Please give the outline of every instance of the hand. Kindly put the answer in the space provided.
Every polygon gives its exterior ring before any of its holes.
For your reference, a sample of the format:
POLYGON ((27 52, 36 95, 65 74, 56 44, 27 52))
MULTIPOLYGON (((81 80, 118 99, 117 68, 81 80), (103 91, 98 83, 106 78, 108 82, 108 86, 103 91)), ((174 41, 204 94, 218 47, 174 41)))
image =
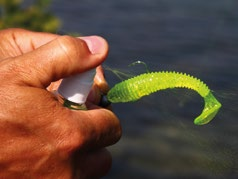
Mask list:
POLYGON ((118 119, 110 110, 104 109, 94 106, 92 110, 84 111, 77 111, 68 109, 64 107, 58 102, 56 98, 47 88, 52 83, 68 76, 94 68, 102 63, 106 56, 108 51, 107 43, 101 38, 95 36, 91 37, 85 37, 80 39, 67 36, 61 36, 45 33, 40 33, 32 32, 20 29, 7 29, 0 32, 0 102, 0 136, 1 140, 0 145, 0 178, 97 178, 104 175, 110 167, 111 163, 111 158, 109 153, 103 148, 117 142, 121 135, 121 128, 118 119))

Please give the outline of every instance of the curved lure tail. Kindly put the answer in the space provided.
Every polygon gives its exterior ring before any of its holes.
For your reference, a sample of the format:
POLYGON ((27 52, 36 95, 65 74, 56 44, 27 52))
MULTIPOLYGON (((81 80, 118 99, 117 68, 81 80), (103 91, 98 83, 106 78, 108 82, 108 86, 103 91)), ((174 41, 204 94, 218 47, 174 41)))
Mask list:
POLYGON ((205 104, 202 113, 193 121, 197 125, 202 125, 207 123, 211 121, 215 116, 220 109, 221 105, 216 99, 213 95, 208 87, 203 82, 196 78, 186 74, 174 72, 153 72, 151 73, 145 73, 129 79, 117 84, 108 92, 107 97, 109 101, 113 103, 124 102, 129 102, 138 100, 142 97, 158 91, 170 88, 186 88, 194 90, 198 92, 204 99, 205 104))
POLYGON ((218 102, 216 98, 215 98, 211 92, 209 92, 207 96, 204 97, 204 99, 205 103, 204 108, 201 114, 194 120, 194 124, 199 125, 207 124, 209 122, 215 117, 219 110, 221 106, 221 103, 218 102))

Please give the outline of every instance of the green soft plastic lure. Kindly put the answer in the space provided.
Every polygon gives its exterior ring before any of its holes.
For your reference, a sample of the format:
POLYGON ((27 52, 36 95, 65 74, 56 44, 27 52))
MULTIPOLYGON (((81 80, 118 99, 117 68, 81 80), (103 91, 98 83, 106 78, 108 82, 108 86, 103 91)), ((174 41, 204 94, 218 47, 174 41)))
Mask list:
POLYGON ((158 91, 170 88, 186 88, 194 90, 198 92, 204 99, 205 104, 202 113, 193 121, 197 125, 202 125, 207 123, 211 121, 215 116, 220 109, 221 105, 216 99, 211 92, 207 85, 198 79, 189 75, 181 73, 175 72, 150 72, 152 73, 147 73, 136 76, 127 80, 121 82, 117 84, 108 92, 107 97, 109 101, 113 103, 126 102, 130 102, 138 100, 142 97, 158 91))

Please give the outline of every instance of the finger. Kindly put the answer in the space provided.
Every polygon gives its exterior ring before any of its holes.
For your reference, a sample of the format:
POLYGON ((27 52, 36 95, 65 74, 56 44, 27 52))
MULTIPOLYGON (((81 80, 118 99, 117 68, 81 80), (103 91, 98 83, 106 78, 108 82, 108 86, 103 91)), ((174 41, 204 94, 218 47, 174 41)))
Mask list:
POLYGON ((98 68, 97 66, 96 72, 97 70, 97 75, 96 75, 94 80, 96 85, 98 86, 103 94, 107 94, 107 93, 109 90, 109 86, 105 78, 103 68, 104 67, 100 66, 98 68))
POLYGON ((99 149, 99 150, 83 154, 84 155, 80 154, 79 155, 75 157, 75 161, 74 165, 75 169, 75 178, 100 178, 106 175, 111 167, 112 161, 111 155, 109 151, 105 149, 99 149))
POLYGON ((104 109, 99 109, 84 111, 71 110, 62 106, 56 99, 53 94, 43 89, 28 87, 22 87, 14 88, 11 86, 8 90, 8 95, 1 102, 1 108, 11 100, 11 105, 2 112, 3 119, 12 119, 12 115, 17 116, 17 123, 27 129, 32 129, 37 136, 44 136, 44 141, 52 142, 62 156, 69 156, 74 151, 78 149, 82 151, 88 151, 93 149, 97 149, 111 145, 117 142, 121 136, 121 127, 118 119, 111 111, 104 109), (7 98, 8 102, 5 102, 7 98))
POLYGON ((98 105, 101 99, 102 94, 106 94, 109 90, 109 88, 108 84, 105 79, 104 74, 102 67, 103 66, 98 66, 96 70, 96 74, 94 79, 94 83, 91 91, 90 92, 87 100, 91 103, 98 105))
POLYGON ((121 126, 119 121, 115 114, 109 110, 101 108, 92 110, 84 111, 72 111, 73 115, 73 119, 76 124, 73 126, 75 127, 74 131, 78 131, 79 141, 81 141, 82 142, 78 145, 82 150, 86 151, 90 149, 96 149, 106 147, 114 144, 120 139, 122 131, 121 130, 121 126))
POLYGON ((27 85, 37 87, 47 87, 52 82, 75 74, 80 73, 95 67, 102 63, 106 56, 108 51, 108 46, 106 42, 103 38, 95 36, 88 37, 84 37, 83 40, 78 38, 74 38, 69 36, 60 36, 48 43, 31 52, 18 57, 11 61, 10 69, 13 73, 16 72, 15 76, 17 77, 16 81, 20 82, 27 85))
POLYGON ((48 33, 38 32, 34 32, 22 29, 21 29, 12 28, 12 29, 1 30, 0 36, 1 42, 0 40, 1 55, 1 59, 18 56, 31 51, 51 41, 57 37, 59 36, 57 35, 48 33))
POLYGON ((108 100, 106 96, 108 92, 110 89, 108 84, 105 78, 104 73, 102 66, 100 66, 97 68, 98 74, 95 78, 95 80, 94 80, 96 85, 95 85, 100 91, 100 96, 97 96, 99 97, 95 99, 97 99, 97 103, 93 103, 96 104, 104 108, 106 108, 110 110, 112 110, 111 102, 109 101, 108 100))
POLYGON ((47 90, 52 92, 56 91, 61 83, 62 80, 57 80, 59 81, 53 82, 47 87, 47 90))

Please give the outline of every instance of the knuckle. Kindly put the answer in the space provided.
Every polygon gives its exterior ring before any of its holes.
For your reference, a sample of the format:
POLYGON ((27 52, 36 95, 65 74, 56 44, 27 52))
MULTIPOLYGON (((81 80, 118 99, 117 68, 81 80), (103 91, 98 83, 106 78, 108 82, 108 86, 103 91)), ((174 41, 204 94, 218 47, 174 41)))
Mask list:
POLYGON ((60 147, 62 151, 64 151, 68 153, 71 153, 77 149, 81 146, 81 140, 82 142, 80 134, 76 131, 72 130, 68 130, 64 135, 63 140, 64 142, 61 143, 61 147, 60 147))
POLYGON ((65 118, 70 120, 63 120, 65 121, 61 123, 60 128, 60 132, 58 140, 58 150, 65 154, 66 155, 70 155, 76 150, 82 147, 84 144, 86 140, 85 141, 85 136, 82 132, 82 131, 78 129, 77 125, 74 124, 73 119, 72 119, 69 117, 65 118))
POLYGON ((0 77, 2 82, 12 83, 18 79, 21 75, 18 74, 21 74, 24 69, 23 67, 22 67, 18 64, 17 64, 15 60, 9 60, 11 59, 7 60, 1 61, 1 66, 0 77))
MULTIPOLYGON (((77 117, 73 116, 68 113, 66 119, 70 119, 69 120, 65 120, 66 122, 62 124, 61 125, 61 135, 59 143, 59 150, 65 154, 65 155, 69 155, 73 153, 74 151, 79 149, 83 150, 88 148, 89 147, 95 147, 95 148, 108 146, 114 144, 121 138, 122 132, 121 126, 118 118, 113 117, 113 119, 108 119, 113 116, 108 117, 104 116, 106 119, 101 123, 96 126, 93 123, 94 120, 86 120, 89 118, 85 117, 84 116, 84 121, 83 119, 79 121, 77 115, 77 117)), ((91 118, 96 116, 88 116, 91 117, 91 118)))
POLYGON ((61 36, 57 38, 57 40, 61 49, 62 52, 70 59, 76 59, 80 56, 84 54, 83 51, 84 50, 88 47, 87 46, 85 42, 76 38, 69 36, 65 35, 67 36, 61 36))

